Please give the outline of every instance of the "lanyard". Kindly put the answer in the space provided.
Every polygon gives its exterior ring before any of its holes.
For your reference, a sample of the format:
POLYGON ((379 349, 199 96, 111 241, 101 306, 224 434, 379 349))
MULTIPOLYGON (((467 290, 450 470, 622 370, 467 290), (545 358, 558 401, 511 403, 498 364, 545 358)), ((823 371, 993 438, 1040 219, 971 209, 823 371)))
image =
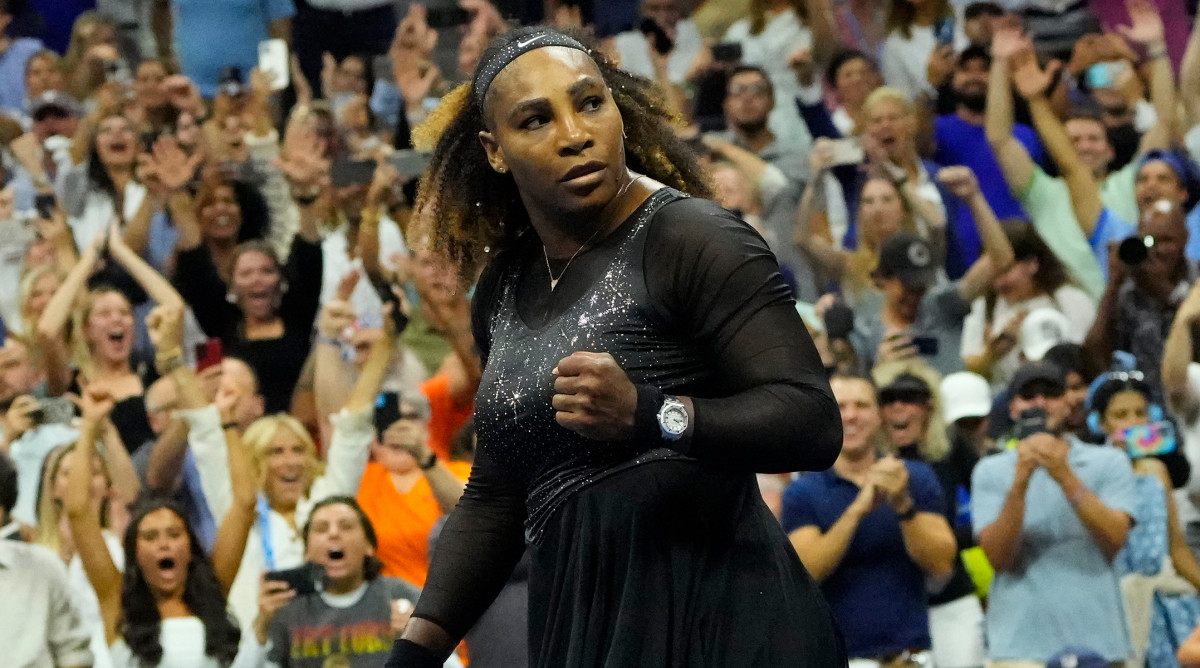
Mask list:
POLYGON ((256 509, 258 517, 258 522, 260 530, 260 537, 264 554, 266 571, 271 571, 275 570, 275 566, 271 538, 269 515, 270 509, 264 494, 260 493, 257 498, 256 509))

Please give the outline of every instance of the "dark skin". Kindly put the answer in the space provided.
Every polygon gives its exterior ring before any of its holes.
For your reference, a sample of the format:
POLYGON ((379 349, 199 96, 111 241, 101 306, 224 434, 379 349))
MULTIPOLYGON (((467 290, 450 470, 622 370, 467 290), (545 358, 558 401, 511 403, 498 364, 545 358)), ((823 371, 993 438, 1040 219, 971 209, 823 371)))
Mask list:
MULTIPOLYGON (((494 171, 512 174, 533 228, 543 243, 549 261, 563 271, 563 264, 584 246, 615 231, 661 184, 630 172, 626 165, 621 115, 595 63, 582 51, 564 47, 546 47, 525 53, 506 67, 494 80, 485 99, 484 116, 488 129, 478 135, 494 171), (571 169, 591 163, 596 171, 571 179, 571 169)), ((633 436, 638 390, 611 354, 579 351, 561 359, 554 370, 556 392, 552 400, 559 425, 596 440, 618 440, 633 436)), ((416 617, 410 621, 403 637, 444 656, 457 644, 439 625, 416 617)), ((691 399, 680 397, 691 415, 693 410, 691 399)))
POLYGON ((1155 245, 1148 250, 1148 259, 1130 271, 1134 280, 1143 291, 1164 303, 1183 277, 1185 270, 1184 249, 1187 243, 1188 235, 1186 224, 1180 209, 1174 208, 1168 213, 1150 212, 1144 215, 1138 227, 1138 235, 1154 237, 1155 245))

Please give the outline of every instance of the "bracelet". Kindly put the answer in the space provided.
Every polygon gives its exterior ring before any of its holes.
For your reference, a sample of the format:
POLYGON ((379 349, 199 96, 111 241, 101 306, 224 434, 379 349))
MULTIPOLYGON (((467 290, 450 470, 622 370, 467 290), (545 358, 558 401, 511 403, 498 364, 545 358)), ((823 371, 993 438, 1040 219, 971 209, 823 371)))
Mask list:
POLYGON ((427 471, 435 467, 438 461, 436 454, 431 451, 426 461, 422 463, 419 463, 419 468, 424 471, 427 471))
POLYGON ((901 522, 905 522, 914 518, 918 512, 916 507, 915 502, 910 502, 908 509, 897 514, 897 519, 901 522))
POLYGON ((239 425, 235 422, 227 422, 222 424, 222 430, 225 431, 230 430, 234 430, 238 429, 239 425))
POLYGON ((167 361, 171 359, 182 355, 182 350, 178 347, 174 347, 163 351, 158 351, 155 357, 157 361, 167 361))
POLYGON ((168 375, 176 370, 185 366, 184 360, 181 354, 177 353, 173 356, 165 359, 156 359, 156 365, 160 374, 164 376, 168 375))
POLYGON ((297 194, 292 197, 296 202, 296 203, 302 207, 307 207, 316 202, 320 195, 319 193, 314 195, 302 194, 297 194))
POLYGON ((1165 44, 1160 44, 1147 50, 1147 60, 1156 60, 1168 57, 1168 52, 1165 44))

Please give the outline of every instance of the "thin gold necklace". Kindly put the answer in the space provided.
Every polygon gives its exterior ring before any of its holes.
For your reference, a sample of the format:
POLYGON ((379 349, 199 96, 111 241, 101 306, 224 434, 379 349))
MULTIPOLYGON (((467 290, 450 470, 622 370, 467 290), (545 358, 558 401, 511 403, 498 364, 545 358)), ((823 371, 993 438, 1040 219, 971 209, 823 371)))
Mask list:
MULTIPOLYGON (((592 242, 603 228, 602 226, 596 229, 592 234, 570 257, 557 277, 554 276, 548 256, 548 252, 543 242, 543 253, 548 274, 550 281, 550 288, 553 293, 559 281, 565 274, 573 260, 592 242)), ((623 196, 633 184, 645 175, 639 175, 628 182, 620 189, 615 198, 619 198, 623 196)))

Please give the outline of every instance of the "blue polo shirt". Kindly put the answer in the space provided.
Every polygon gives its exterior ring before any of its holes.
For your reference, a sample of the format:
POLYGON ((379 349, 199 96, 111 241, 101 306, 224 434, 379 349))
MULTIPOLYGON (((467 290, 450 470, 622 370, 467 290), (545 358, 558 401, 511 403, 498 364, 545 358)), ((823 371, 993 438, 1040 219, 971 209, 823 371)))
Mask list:
MULTIPOLYGON (((985 630, 992 660, 1028 660, 1043 662, 1067 645, 1091 647, 1109 661, 1123 661, 1132 654, 1116 567, 1102 553, 1060 488, 1043 468, 1035 470, 1026 493, 1025 512, 1016 563, 1008 572, 997 572, 990 588, 985 630)), ((1134 516, 1136 500, 1135 481, 1127 455, 1120 449, 1085 444, 1070 436, 1068 463, 1076 475, 1106 506, 1134 516)), ((1017 450, 1009 449, 982 459, 974 470, 972 480, 971 511, 975 536, 998 519, 1015 476, 1017 450)))
MULTIPOLYGON (((906 649, 928 649, 930 645, 924 573, 906 552, 899 521, 894 511, 885 504, 863 518, 840 564, 820 585, 845 638, 848 655, 853 658, 872 658, 898 653, 906 649)), ((825 471, 805 475, 790 485, 783 496, 782 524, 788 533, 805 526, 815 526, 826 533, 845 512, 860 492, 858 485, 841 477, 831 468, 825 471)), ((919 511, 941 514, 942 490, 935 474, 926 463, 915 461, 903 461, 909 473, 909 491, 919 511)))

